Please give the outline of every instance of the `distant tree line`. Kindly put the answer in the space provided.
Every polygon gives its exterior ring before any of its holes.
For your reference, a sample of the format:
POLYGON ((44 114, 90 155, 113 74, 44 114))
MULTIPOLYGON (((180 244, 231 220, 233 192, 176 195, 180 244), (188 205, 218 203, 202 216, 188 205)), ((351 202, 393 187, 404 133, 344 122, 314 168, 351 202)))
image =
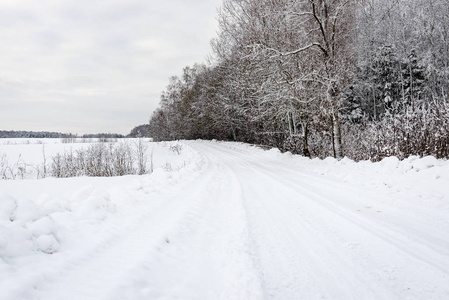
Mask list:
POLYGON ((315 157, 349 157, 357 160, 366 159, 378 160, 391 155, 402 158, 412 155, 431 155, 449 158, 449 2, 444 0, 225 0, 218 15, 219 35, 212 41, 213 57, 210 63, 185 67, 180 77, 173 76, 161 96, 160 106, 152 115, 150 121, 150 134, 156 140, 195 139, 215 139, 240 141, 277 147, 283 150, 315 157))
POLYGON ((107 139, 113 138, 117 139, 118 138, 124 138, 125 136, 121 134, 109 133, 85 134, 81 135, 69 133, 48 132, 42 131, 44 132, 22 131, 0 131, 0 138, 61 138, 65 139, 86 138, 109 138, 107 139))
POLYGON ((43 132, 22 131, 8 131, 0 130, 0 138, 61 138, 63 134, 62 133, 52 132, 47 132, 43 131, 43 132))

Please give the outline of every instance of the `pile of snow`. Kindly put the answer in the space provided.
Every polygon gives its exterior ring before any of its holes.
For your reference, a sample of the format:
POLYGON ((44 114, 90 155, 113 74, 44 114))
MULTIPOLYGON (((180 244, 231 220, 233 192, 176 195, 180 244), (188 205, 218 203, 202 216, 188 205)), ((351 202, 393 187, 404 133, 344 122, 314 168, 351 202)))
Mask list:
MULTIPOLYGON (((298 155, 293 155, 289 152, 281 153, 278 149, 274 148, 267 151, 257 150, 255 151, 263 151, 265 157, 273 159, 280 159, 289 163, 294 168, 305 171, 304 173, 322 176, 351 183, 358 186, 372 187, 385 190, 390 195, 406 196, 406 194, 415 197, 417 195, 425 201, 439 200, 446 200, 449 204, 449 195, 445 195, 445 186, 442 182, 449 184, 449 161, 429 156, 424 157, 412 156, 401 161, 396 157, 388 157, 379 162, 364 161, 356 162, 346 157, 340 160, 329 157, 323 160, 318 158, 311 159, 298 155)), ((244 147, 252 147, 248 145, 244 147)))
POLYGON ((0 230, 2 233, 0 243, 0 257, 5 257, 9 258, 14 256, 28 254, 29 251, 35 250, 50 254, 59 250, 59 245, 57 233, 58 227, 52 217, 52 212, 39 203, 24 199, 17 199, 7 195, 0 195, 0 230))

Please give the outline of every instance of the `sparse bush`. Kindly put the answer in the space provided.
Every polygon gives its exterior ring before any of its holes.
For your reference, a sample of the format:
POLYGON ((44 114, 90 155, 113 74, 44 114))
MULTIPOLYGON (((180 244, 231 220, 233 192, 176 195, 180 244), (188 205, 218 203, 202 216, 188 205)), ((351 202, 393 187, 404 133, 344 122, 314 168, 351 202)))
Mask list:
POLYGON ((437 158, 449 158, 449 108, 445 102, 440 103, 434 103, 427 106, 410 106, 405 108, 403 112, 394 114, 388 112, 383 116, 382 120, 366 122, 357 126, 349 124, 342 127, 346 137, 344 146, 346 155, 352 159, 357 160, 369 159, 373 161, 379 161, 386 157, 393 156, 403 159, 412 155, 424 156, 431 155, 437 158))
POLYGON ((25 163, 22 159, 20 154, 18 160, 14 164, 10 165, 6 154, 3 154, 0 158, 0 179, 5 180, 25 179, 25 178, 29 177, 32 172, 32 166, 25 163))
POLYGON ((174 153, 178 155, 180 155, 182 150, 182 145, 177 143, 170 145, 169 149, 174 153))
POLYGON ((5 180, 9 178, 7 174, 8 173, 9 165, 8 160, 6 154, 3 154, 0 158, 0 165, 1 179, 5 180))
MULTIPOLYGON (((141 175, 146 173, 147 171, 147 166, 146 168, 147 162, 147 158, 146 154, 148 146, 144 144, 142 139, 140 138, 139 138, 137 143, 136 144, 136 149, 135 153, 137 160, 137 164, 138 174, 141 175)), ((152 168, 153 161, 152 163, 153 150, 150 157, 151 161, 150 172, 152 172, 152 168)))
POLYGON ((53 157, 53 162, 51 168, 51 174, 55 177, 65 177, 86 176, 101 177, 120 176, 133 174, 137 174, 141 175, 153 170, 147 170, 146 163, 146 146, 141 140, 135 145, 135 149, 125 142, 115 143, 98 143, 90 145, 87 149, 81 149, 74 152, 70 151, 62 154, 58 154, 53 157))
POLYGON ((171 164, 167 162, 164 167, 165 170, 169 172, 173 171, 173 168, 171 164))

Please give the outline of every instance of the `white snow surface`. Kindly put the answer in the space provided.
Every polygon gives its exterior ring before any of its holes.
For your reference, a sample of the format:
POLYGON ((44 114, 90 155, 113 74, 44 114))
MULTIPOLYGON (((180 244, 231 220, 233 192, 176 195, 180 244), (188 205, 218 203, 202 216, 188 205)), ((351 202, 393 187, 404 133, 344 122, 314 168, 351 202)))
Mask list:
MULTIPOLYGON (((184 141, 180 156, 171 152, 167 144, 150 143, 154 151, 155 170, 152 174, 107 178, 91 178, 0 180, 0 300, 63 299, 315 299, 449 299, 449 162, 431 157, 411 157, 403 161, 391 156, 378 163, 329 159, 309 159, 273 149, 266 151, 247 144, 210 141, 184 141)), ((32 158, 32 146, 39 157, 42 147, 23 145, 0 145, 0 152, 18 155, 21 150, 32 158)))

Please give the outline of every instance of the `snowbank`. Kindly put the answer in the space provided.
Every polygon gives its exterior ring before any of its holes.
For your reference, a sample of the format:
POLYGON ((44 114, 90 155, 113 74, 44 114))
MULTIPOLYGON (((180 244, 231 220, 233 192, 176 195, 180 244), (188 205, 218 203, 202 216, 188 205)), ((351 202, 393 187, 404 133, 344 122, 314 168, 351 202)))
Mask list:
MULTIPOLYGON (((364 161, 356 162, 346 157, 340 160, 329 157, 322 160, 317 158, 311 159, 298 155, 292 155, 290 152, 282 153, 276 148, 266 151, 256 148, 264 157, 274 159, 279 159, 292 165, 292 167, 300 169, 307 173, 328 177, 346 182, 351 182, 355 185, 368 186, 373 186, 381 188, 386 188, 392 193, 404 192, 415 193, 419 193, 421 197, 431 199, 434 194, 441 194, 443 188, 446 183, 449 187, 449 161, 430 156, 422 157, 412 156, 401 161, 396 157, 388 157, 379 162, 364 161)), ((449 194, 443 198, 449 201, 449 194)), ((244 144, 239 147, 252 147, 244 144)))
MULTIPOLYGON (((148 209, 148 194, 163 191, 176 182, 193 178, 196 171, 202 167, 202 158, 187 145, 182 145, 182 149, 178 152, 173 152, 169 147, 180 144, 176 142, 169 143, 151 143, 149 151, 153 152, 154 173, 140 176, 130 176, 107 178, 93 178, 85 177, 58 179, 53 178, 22 180, 0 180, 0 263, 15 265, 17 259, 37 253, 52 254, 62 251, 70 251, 71 247, 82 247, 82 245, 95 244, 96 225, 103 223, 108 223, 109 219, 128 218, 132 210, 148 209)), ((17 145, 7 145, 28 154, 27 158, 37 163, 41 148, 36 148, 34 143, 17 145)), ((58 147, 47 147, 55 151, 58 147)))

